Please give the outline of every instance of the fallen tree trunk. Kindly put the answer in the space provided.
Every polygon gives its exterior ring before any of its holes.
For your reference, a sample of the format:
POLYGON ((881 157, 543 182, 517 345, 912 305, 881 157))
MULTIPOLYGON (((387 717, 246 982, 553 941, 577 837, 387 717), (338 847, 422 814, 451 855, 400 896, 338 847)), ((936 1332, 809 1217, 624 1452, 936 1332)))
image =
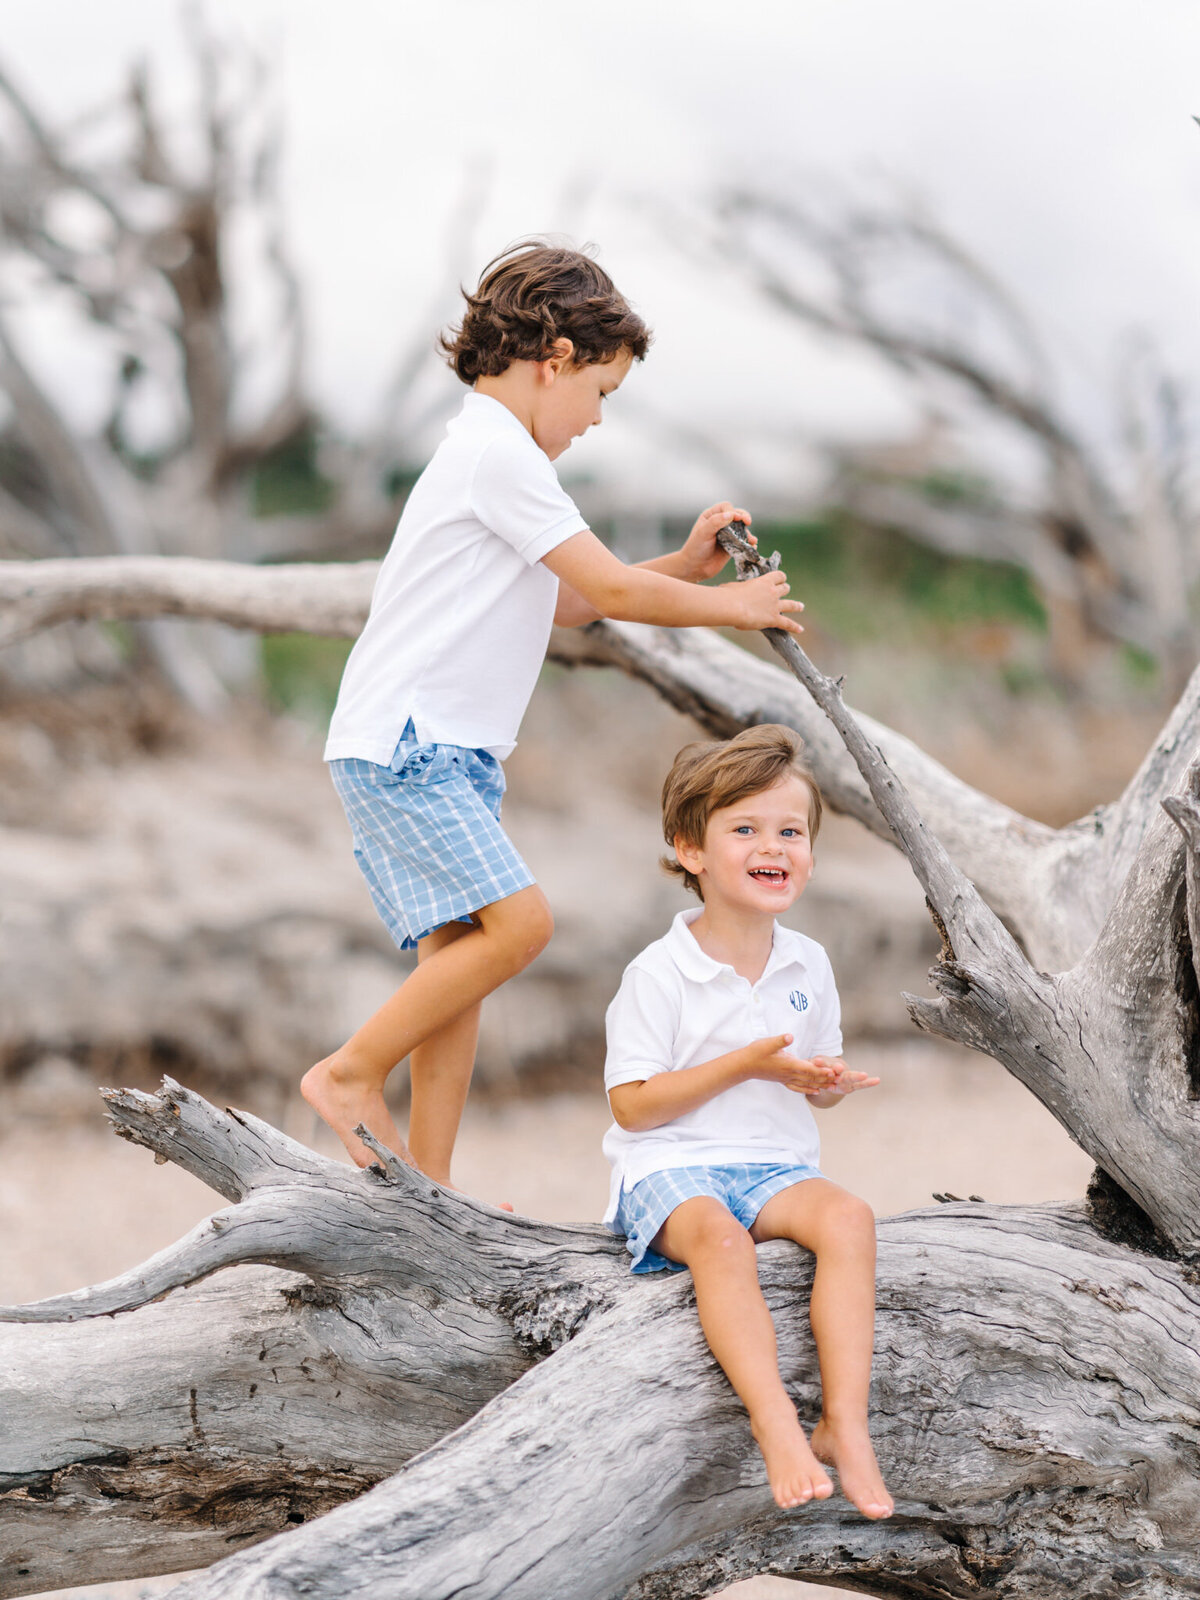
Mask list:
MULTIPOLYGON (((913 797, 928 825, 1042 971, 1061 971, 1077 962, 1095 939, 1134 858, 1148 818, 1179 783, 1200 738, 1200 674, 1196 673, 1121 799, 1059 830, 1022 816, 958 779, 904 736, 859 713, 856 718, 913 797)), ((142 619, 165 615, 200 617, 264 631, 302 631, 354 637, 365 619, 377 565, 371 563, 266 566, 160 557, 0 562, 0 647, 67 619, 142 619)), ((781 721, 800 730, 823 792, 831 805, 890 840, 890 829, 843 744, 804 689, 792 677, 707 630, 668 630, 604 621, 575 631, 557 630, 551 642, 550 658, 568 666, 611 666, 638 678, 720 738, 754 722, 781 721)))
MULTIPOLYGON (((110 1095, 116 1127, 236 1200, 182 1243, 114 1284, 3 1314, 1 1407, 0 1594, 219 1563, 178 1590, 181 1596, 439 1597, 700 1597, 756 1570, 854 1584, 878 1593, 985 1597, 1078 1594, 1156 1596, 1193 1594, 1200 1585, 1200 1497, 1194 1492, 1200 1422, 1199 1290, 1186 1266, 1103 1238, 1080 1207, 949 1205, 881 1222, 877 1377, 871 1402, 880 1456, 899 1505, 893 1524, 871 1525, 838 1500, 782 1514, 772 1504, 743 1412, 704 1348, 687 1279, 633 1280, 620 1245, 598 1228, 563 1228, 512 1217, 437 1188, 394 1161, 363 1173, 313 1155, 253 1118, 220 1112, 171 1084, 158 1096, 110 1095), (182 1285, 246 1260, 269 1265, 230 1272, 195 1290, 182 1285), (310 1516, 384 1478, 373 1492, 310 1524, 310 1516), (255 1549, 229 1555, 268 1531, 303 1524, 255 1549)), ((780 1243, 760 1249, 760 1272, 780 1331, 783 1374, 808 1423, 818 1412, 818 1375, 807 1323, 808 1257, 780 1243)))

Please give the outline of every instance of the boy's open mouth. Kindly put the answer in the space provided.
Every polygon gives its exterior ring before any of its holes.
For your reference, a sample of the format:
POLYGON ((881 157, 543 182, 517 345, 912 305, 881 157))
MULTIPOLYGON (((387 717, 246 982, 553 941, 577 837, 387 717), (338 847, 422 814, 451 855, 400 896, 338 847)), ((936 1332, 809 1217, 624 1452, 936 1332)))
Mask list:
POLYGON ((788 874, 787 869, 763 867, 761 868, 751 869, 750 875, 763 882, 777 885, 781 885, 787 881, 788 874))

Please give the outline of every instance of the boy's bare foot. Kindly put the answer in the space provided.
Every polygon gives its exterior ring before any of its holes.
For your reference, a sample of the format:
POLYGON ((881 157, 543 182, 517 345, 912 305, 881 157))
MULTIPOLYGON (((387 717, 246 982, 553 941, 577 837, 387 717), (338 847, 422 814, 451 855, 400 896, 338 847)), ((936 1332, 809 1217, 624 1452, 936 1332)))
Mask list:
POLYGON ((380 1089, 368 1087, 354 1079, 336 1055, 316 1064, 302 1078, 300 1088, 303 1098, 336 1133, 357 1165, 364 1168, 372 1164, 377 1158, 352 1132, 361 1122, 385 1145, 408 1164, 413 1165, 412 1155, 390 1116, 380 1089))
POLYGON ((777 1503, 785 1509, 806 1503, 812 1499, 826 1499, 833 1493, 833 1485, 808 1445, 794 1408, 788 1401, 776 1411, 764 1413, 752 1419, 752 1432, 763 1456, 771 1489, 777 1503))
POLYGON ((885 1487, 866 1424, 835 1427, 822 1417, 813 1432, 812 1447, 817 1456, 837 1470, 842 1492, 866 1517, 877 1520, 892 1516, 895 1503, 885 1487))

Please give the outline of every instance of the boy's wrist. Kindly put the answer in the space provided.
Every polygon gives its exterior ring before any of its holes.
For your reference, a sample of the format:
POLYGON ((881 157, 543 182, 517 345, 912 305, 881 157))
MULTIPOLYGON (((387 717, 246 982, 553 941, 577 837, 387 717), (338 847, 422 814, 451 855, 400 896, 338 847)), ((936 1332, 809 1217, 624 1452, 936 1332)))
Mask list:
POLYGON ((702 581, 708 574, 702 559, 694 555, 686 545, 677 552, 683 580, 694 583, 702 581))
POLYGON ((725 1058, 729 1087, 751 1081, 755 1075, 753 1068, 753 1046, 746 1046, 732 1052, 725 1058))
POLYGON ((723 586, 730 590, 729 600, 735 611, 736 619, 733 626, 744 629, 756 626, 755 620, 751 613, 750 600, 744 585, 737 582, 723 586))
POLYGON ((656 567, 661 574, 686 582, 698 582, 701 575, 698 563, 692 560, 685 545, 659 559, 656 563, 646 563, 656 567))

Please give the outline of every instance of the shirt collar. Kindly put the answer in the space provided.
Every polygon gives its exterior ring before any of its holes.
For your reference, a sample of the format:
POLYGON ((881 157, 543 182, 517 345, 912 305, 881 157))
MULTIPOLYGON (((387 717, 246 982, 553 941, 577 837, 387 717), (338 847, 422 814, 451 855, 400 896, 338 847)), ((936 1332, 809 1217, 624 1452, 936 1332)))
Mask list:
POLYGON ((527 438, 531 438, 526 428, 509 408, 493 397, 471 390, 465 395, 461 413, 463 417, 474 416, 487 420, 493 425, 506 423, 527 438))
MULTIPOLYGON (((716 961, 703 950, 690 930, 690 926, 701 914, 703 907, 685 909, 677 913, 664 939, 665 945, 677 967, 686 978, 698 982, 707 982, 724 974, 736 975, 730 965, 716 961)), ((797 941, 790 937, 790 931, 774 923, 772 949, 759 983, 784 966, 805 964, 797 941)))

